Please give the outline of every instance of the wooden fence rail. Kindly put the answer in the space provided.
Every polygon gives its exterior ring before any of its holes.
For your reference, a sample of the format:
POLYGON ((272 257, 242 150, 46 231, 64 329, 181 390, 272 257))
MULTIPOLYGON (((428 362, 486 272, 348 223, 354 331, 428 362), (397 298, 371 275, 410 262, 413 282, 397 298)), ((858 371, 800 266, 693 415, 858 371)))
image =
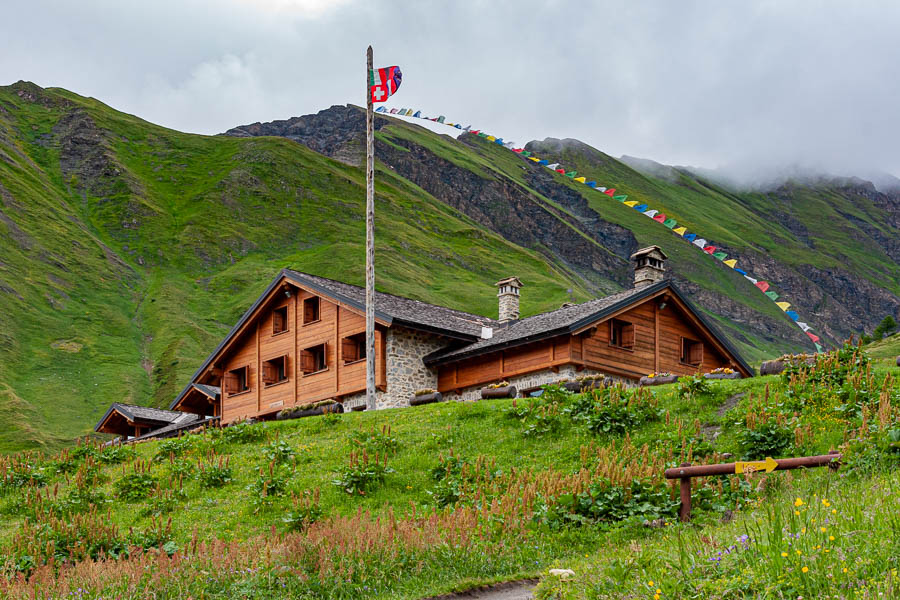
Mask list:
POLYGON ((779 459, 767 458, 763 461, 751 461, 692 466, 689 462, 677 467, 667 469, 664 474, 666 479, 679 479, 681 505, 679 515, 682 521, 689 522, 691 517, 691 493, 692 489, 691 478, 695 477, 716 476, 735 474, 744 474, 758 472, 767 472, 827 466, 832 469, 836 469, 840 466, 841 453, 834 452, 824 455, 779 459))

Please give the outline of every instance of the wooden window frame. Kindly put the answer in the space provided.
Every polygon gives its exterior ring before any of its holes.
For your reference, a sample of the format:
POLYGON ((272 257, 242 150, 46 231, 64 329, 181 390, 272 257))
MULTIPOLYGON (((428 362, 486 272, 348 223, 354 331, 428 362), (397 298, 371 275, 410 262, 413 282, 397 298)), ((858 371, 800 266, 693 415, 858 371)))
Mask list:
POLYGON ((303 378, 325 372, 329 370, 328 359, 328 342, 321 342, 323 343, 313 345, 303 349, 301 352, 300 365, 300 369, 303 378), (304 367, 304 363, 307 359, 307 353, 322 347, 322 367, 315 370, 308 370, 304 367))
POLYGON ((280 335, 289 332, 290 330, 288 305, 283 305, 272 310, 273 318, 273 336, 280 335), (283 328, 280 330, 276 329, 277 319, 277 314, 283 314, 283 328))
POLYGON ((287 382, 290 380, 289 367, 289 355, 286 354, 275 357, 263 361, 262 378, 263 384, 265 388, 276 386, 287 382), (276 379, 272 381, 266 381, 266 376, 265 372, 267 363, 268 364, 279 360, 283 361, 281 368, 281 372, 284 376, 280 379, 276 379))
POLYGON ((249 365, 244 365, 244 366, 231 369, 226 372, 225 377, 233 373, 240 371, 244 371, 244 389, 234 392, 226 392, 227 396, 230 397, 252 392, 252 387, 250 381, 250 376, 249 365))
POLYGON ((321 322, 321 299, 317 296, 312 296, 307 298, 303 299, 303 318, 302 322, 303 326, 321 322), (307 320, 307 303, 311 303, 315 302, 316 307, 315 312, 315 319, 307 320))
POLYGON ((702 367, 705 351, 703 342, 681 336, 681 350, 680 363, 686 365, 693 367, 702 367), (690 349, 693 347, 699 347, 699 360, 696 362, 690 362, 690 349))
POLYGON ((344 365, 348 365, 357 363, 366 360, 366 353, 365 332, 358 333, 349 335, 342 338, 341 351, 341 359, 344 365), (347 345, 347 341, 351 341, 357 345, 357 351, 354 352, 355 358, 347 360, 345 352, 347 345), (361 341, 358 341, 353 338, 358 338, 362 336, 361 341))
POLYGON ((608 345, 613 348, 630 352, 634 352, 635 340, 635 328, 634 323, 614 318, 609 320, 609 340, 608 345), (626 329, 630 327, 631 345, 624 345, 613 342, 617 337, 621 338, 626 335, 626 329), (619 336, 616 336, 616 331, 617 327, 621 328, 621 332, 619 336))

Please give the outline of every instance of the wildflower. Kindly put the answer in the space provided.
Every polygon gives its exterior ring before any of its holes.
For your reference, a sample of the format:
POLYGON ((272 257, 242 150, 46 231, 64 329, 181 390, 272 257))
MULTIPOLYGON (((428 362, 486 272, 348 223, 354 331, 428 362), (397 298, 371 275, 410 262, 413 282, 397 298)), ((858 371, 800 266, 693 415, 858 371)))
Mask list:
POLYGON ((836 509, 832 509, 832 514, 836 514, 837 513, 836 509))
POLYGON ((801 569, 803 573, 807 573, 809 569, 807 569, 809 568, 805 566, 801 569))
POLYGON ((795 501, 794 504, 796 507, 799 507, 803 505, 804 503, 802 499, 798 497, 795 501))
POLYGON ((830 541, 834 541, 835 539, 836 538, 832 535, 830 535, 829 538, 830 541))
POLYGON ((783 557, 787 557, 788 556, 787 552, 781 552, 781 556, 783 557))
POLYGON ((796 553, 798 556, 803 554, 802 553, 800 550, 796 550, 796 553))
POLYGON ((799 516, 800 514, 800 512, 795 510, 794 512, 795 516, 799 516))
POLYGON ((827 528, 823 526, 824 527, 820 527, 821 532, 826 532, 827 530, 827 528))
POLYGON ((842 570, 843 573, 847 573, 848 570, 845 566, 842 570))
POLYGON ((652 580, 648 582, 648 587, 652 587, 654 586, 654 582, 652 580))

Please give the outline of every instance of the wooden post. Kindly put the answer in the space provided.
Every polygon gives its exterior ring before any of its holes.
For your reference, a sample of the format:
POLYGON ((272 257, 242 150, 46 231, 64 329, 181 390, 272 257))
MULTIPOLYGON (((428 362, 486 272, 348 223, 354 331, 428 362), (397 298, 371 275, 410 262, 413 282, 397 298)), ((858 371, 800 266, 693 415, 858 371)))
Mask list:
MULTIPOLYGON (((691 494, 692 488, 691 479, 689 476, 680 478, 680 496, 681 504, 679 514, 680 520, 683 522, 689 522, 691 518, 691 494)), ((681 467, 686 467, 690 466, 690 463, 682 463, 681 467)))
POLYGON ((374 254, 374 117, 372 95, 370 87, 370 81, 373 75, 373 51, 370 45, 367 50, 366 94, 367 103, 366 122, 366 256, 366 398, 367 410, 376 410, 375 340, 374 329, 375 314, 374 297, 375 293, 374 254))

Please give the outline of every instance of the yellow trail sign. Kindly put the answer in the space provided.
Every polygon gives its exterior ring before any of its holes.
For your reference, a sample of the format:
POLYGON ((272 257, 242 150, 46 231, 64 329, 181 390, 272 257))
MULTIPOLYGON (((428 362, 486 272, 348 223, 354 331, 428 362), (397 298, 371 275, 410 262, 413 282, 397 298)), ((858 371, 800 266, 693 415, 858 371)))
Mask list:
POLYGON ((764 471, 767 473, 774 471, 778 464, 775 460, 770 457, 766 457, 764 461, 735 462, 735 474, 752 473, 760 471, 764 471))

